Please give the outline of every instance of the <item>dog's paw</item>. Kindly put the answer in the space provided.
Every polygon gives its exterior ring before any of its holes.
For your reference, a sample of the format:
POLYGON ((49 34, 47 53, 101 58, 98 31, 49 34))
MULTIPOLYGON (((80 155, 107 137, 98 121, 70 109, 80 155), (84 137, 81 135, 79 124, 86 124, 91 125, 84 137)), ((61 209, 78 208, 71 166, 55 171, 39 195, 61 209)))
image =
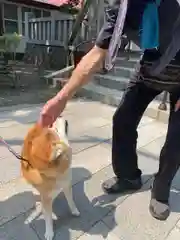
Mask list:
POLYGON ((75 209, 73 209, 72 214, 72 215, 77 217, 80 216, 80 213, 77 208, 75 209))
POLYGON ((54 232, 46 232, 45 235, 45 239, 48 240, 53 240, 54 236, 54 232))

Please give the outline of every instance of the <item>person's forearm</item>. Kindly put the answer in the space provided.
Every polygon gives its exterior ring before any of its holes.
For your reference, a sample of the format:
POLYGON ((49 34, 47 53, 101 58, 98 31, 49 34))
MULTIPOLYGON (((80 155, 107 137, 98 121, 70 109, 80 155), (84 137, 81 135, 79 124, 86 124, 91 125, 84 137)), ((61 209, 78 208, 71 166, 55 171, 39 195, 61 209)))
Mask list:
POLYGON ((101 68, 106 55, 106 50, 104 50, 100 48, 95 46, 89 53, 84 56, 73 72, 68 82, 58 94, 59 98, 64 98, 64 97, 69 99, 84 85, 90 81, 93 74, 101 68))

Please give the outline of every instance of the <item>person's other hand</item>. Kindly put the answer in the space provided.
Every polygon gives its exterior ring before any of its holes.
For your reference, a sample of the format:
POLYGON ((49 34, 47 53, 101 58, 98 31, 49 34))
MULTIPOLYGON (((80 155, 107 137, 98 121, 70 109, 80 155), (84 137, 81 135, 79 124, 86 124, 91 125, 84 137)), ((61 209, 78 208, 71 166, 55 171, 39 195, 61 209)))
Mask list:
POLYGON ((176 102, 175 107, 175 112, 179 110, 180 108, 180 99, 176 102))
POLYGON ((60 115, 63 111, 67 103, 67 99, 65 98, 60 98, 57 94, 56 96, 49 100, 44 106, 40 114, 39 123, 42 127, 47 127, 52 126, 52 125, 60 115))

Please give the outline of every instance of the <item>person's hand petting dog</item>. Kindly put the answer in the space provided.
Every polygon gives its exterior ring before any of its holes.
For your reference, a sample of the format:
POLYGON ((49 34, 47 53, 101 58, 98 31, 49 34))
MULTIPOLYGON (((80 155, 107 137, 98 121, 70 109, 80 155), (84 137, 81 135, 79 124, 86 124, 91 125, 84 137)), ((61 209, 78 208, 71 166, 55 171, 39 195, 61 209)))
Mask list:
POLYGON ((48 101, 44 106, 42 110, 40 115, 39 124, 43 127, 47 127, 52 126, 52 125, 61 114, 66 106, 67 102, 68 99, 65 97, 61 97, 60 94, 57 94, 57 95, 48 101))
POLYGON ((98 47, 94 46, 90 52, 84 56, 73 72, 68 82, 57 95, 48 101, 43 108, 41 112, 39 120, 39 124, 43 127, 48 127, 52 125, 61 114, 64 110, 66 106, 68 100, 72 98, 73 96, 77 91, 79 89, 85 84, 87 84, 91 79, 92 74, 96 72, 98 70, 102 68, 102 64, 105 58, 107 50, 102 49, 98 47))

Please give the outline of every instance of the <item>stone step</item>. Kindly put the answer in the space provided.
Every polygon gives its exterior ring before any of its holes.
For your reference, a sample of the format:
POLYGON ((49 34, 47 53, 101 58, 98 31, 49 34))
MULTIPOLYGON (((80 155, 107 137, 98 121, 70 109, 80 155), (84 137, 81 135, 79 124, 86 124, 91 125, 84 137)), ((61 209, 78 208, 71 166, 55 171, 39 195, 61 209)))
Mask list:
MULTIPOLYGON (((124 91, 119 91, 115 89, 111 89, 100 85, 98 85, 92 82, 82 88, 77 94, 76 96, 94 100, 95 101, 99 101, 106 104, 114 106, 118 106, 122 98, 124 91)), ((169 104, 167 104, 168 109, 166 110, 168 111, 163 111, 158 109, 160 102, 156 100, 154 100, 148 107, 146 111, 145 112, 145 116, 147 116, 157 120, 161 122, 166 123, 168 122, 169 112, 169 104)))
POLYGON ((118 106, 119 103, 122 97, 123 93, 123 91, 119 91, 114 89, 110 89, 96 84, 92 82, 82 88, 77 94, 77 96, 89 98, 96 101, 100 101, 100 102, 114 106, 118 106))
POLYGON ((109 73, 111 75, 121 77, 130 78, 130 77, 134 70, 134 68, 126 67, 119 66, 115 66, 109 73))
POLYGON ((53 86, 61 88, 67 83, 68 79, 67 78, 55 77, 54 79, 53 77, 52 84, 53 86))
POLYGON ((121 51, 118 53, 118 57, 121 58, 131 58, 135 59, 140 58, 140 57, 142 53, 139 51, 131 51, 129 54, 128 51, 123 52, 125 51, 121 51))
POLYGON ((129 78, 122 77, 120 76, 121 77, 111 75, 107 74, 109 75, 103 75, 97 74, 94 79, 95 83, 99 85, 107 88, 112 89, 121 90, 119 91, 125 90, 128 84, 129 80, 129 78))
POLYGON ((134 68, 135 64, 137 63, 138 59, 128 59, 130 60, 118 57, 116 60, 115 66, 119 66, 123 67, 134 68))

